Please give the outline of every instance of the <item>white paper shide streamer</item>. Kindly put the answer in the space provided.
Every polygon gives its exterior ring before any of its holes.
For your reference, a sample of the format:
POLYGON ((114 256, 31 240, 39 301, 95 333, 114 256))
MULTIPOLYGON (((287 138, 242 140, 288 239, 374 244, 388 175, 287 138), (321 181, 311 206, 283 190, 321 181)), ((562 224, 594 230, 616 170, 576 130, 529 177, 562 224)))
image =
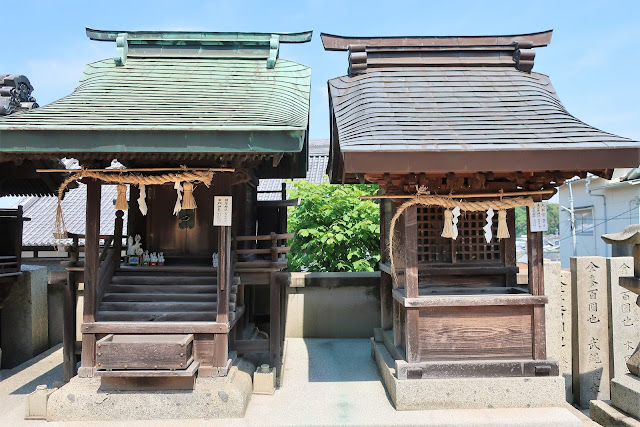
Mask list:
POLYGON ((483 227, 486 243, 490 243, 492 239, 492 219, 494 215, 494 212, 492 208, 489 208, 486 212, 486 218, 487 224, 483 227))
POLYGON ((143 216, 147 215, 148 208, 146 202, 146 187, 144 184, 140 184, 139 187, 139 198, 137 199, 139 207, 139 209, 143 216))
POLYGON ((183 188, 180 182, 175 182, 174 187, 174 188, 177 192, 177 196, 176 203, 174 209, 173 214, 177 216, 182 209, 182 207, 181 202, 183 197, 182 194, 183 188))
POLYGON ((461 211, 459 206, 456 206, 452 211, 452 240, 456 240, 458 236, 458 230, 457 226, 458 222, 458 218, 460 215, 461 211))

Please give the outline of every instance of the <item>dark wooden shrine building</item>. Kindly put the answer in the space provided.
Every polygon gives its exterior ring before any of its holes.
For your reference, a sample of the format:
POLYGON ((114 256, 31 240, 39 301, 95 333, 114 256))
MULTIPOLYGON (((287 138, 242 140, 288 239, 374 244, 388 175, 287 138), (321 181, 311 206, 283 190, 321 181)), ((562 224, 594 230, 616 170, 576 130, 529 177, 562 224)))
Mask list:
POLYGON ((560 102, 547 76, 531 72, 536 48, 548 45, 552 36, 551 31, 511 36, 463 37, 349 37, 321 34, 325 50, 349 51, 348 74, 328 81, 331 129, 331 147, 328 171, 333 183, 377 183, 380 187, 382 250, 382 323, 387 349, 395 358, 397 378, 416 378, 559 375, 557 361, 547 357, 545 346, 545 304, 541 231, 528 226, 528 287, 519 287, 516 282, 514 206, 541 207, 533 204, 549 198, 565 179, 590 172, 609 177, 614 167, 636 167, 640 162, 640 143, 595 129, 570 115, 560 102), (393 266, 388 248, 393 246, 393 266), (389 235, 394 222, 396 235, 389 235), (457 239, 450 231, 457 226, 457 239), (491 207, 498 215, 486 213, 491 207), (455 205, 462 210, 456 217, 455 205))
POLYGON ((75 373, 77 354, 81 354, 80 377, 102 376, 112 387, 128 387, 126 380, 135 377, 160 377, 168 387, 188 387, 195 376, 225 376, 235 353, 269 353, 271 365, 279 369, 281 354, 281 286, 286 280, 286 231, 277 225, 265 226, 257 214, 257 186, 261 178, 303 178, 307 169, 310 68, 278 57, 281 43, 308 43, 312 33, 246 33, 103 31, 86 29, 91 40, 115 42, 116 57, 88 64, 74 93, 42 108, 0 119, 0 156, 3 161, 76 158, 84 169, 70 176, 87 184, 86 234, 61 236, 71 255, 68 265, 69 281, 65 296, 64 358, 66 380, 75 373), (140 235, 140 246, 128 248, 123 243, 123 213, 117 212, 113 235, 100 233, 101 186, 116 184, 123 190, 114 203, 118 209, 128 208, 128 235, 140 235), (83 291, 82 342, 76 344, 75 303, 79 291, 83 291), (164 255, 164 266, 153 260, 146 266, 141 250, 164 255), (214 197, 231 196, 231 203, 214 214, 214 197), (115 172, 106 169, 115 158, 127 169, 115 172), (124 184, 130 184, 127 202, 124 184))

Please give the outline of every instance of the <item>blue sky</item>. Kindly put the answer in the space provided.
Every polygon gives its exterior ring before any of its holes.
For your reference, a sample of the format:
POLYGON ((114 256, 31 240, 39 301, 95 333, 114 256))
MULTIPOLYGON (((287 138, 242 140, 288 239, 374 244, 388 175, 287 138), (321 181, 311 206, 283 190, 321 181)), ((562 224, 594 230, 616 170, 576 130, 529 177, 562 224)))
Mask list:
POLYGON ((284 32, 314 29, 312 43, 300 45, 283 45, 280 56, 311 66, 313 70, 310 132, 312 138, 328 138, 328 111, 326 81, 330 78, 345 74, 347 66, 346 54, 342 52, 324 52, 320 40, 320 32, 344 35, 459 35, 514 34, 554 29, 553 39, 549 47, 537 49, 534 71, 548 74, 566 108, 577 117, 595 127, 640 140, 640 81, 637 77, 640 66, 640 1, 533 1, 529 2, 449 1, 263 1, 154 1, 67 2, 59 1, 22 1, 6 10, 0 30, 1 49, 0 72, 27 74, 35 88, 34 95, 42 106, 72 92, 85 64, 115 55, 115 44, 91 41, 85 36, 84 27, 115 30, 279 31, 284 32))
POLYGON ((640 81, 637 77, 640 66, 640 1, 495 1, 329 1, 312 0, 289 1, 136 1, 80 2, 81 1, 22 1, 5 10, 0 32, 1 45, 0 73, 27 74, 35 88, 34 96, 42 106, 72 92, 86 63, 115 56, 116 44, 91 41, 85 36, 84 27, 114 30, 177 30, 290 32, 314 29, 312 43, 297 45, 283 45, 280 56, 312 67, 312 80, 310 132, 312 138, 328 138, 328 110, 326 80, 346 73, 347 65, 346 52, 324 52, 319 36, 320 32, 356 36, 391 35, 486 35, 526 33, 554 29, 552 41, 548 47, 537 49, 534 71, 549 75, 559 96, 570 113, 589 124, 609 132, 640 140, 640 81))

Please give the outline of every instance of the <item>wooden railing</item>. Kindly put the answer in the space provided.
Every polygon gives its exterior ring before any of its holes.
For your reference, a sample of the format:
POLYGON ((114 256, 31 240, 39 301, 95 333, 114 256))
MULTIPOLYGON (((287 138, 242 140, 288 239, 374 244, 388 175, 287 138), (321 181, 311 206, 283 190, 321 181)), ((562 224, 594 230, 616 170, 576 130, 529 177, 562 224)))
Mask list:
POLYGON ((282 270, 287 267, 287 262, 279 260, 280 255, 290 252, 290 247, 286 246, 286 240, 294 237, 295 233, 288 233, 282 234, 270 233, 269 235, 251 236, 237 236, 233 241, 233 247, 236 255, 243 255, 247 256, 243 260, 237 259, 235 268, 239 271, 250 269, 273 269, 282 270), (254 242, 255 248, 249 248, 237 249, 238 242, 254 242), (268 248, 261 248, 257 247, 259 242, 265 241, 271 241, 271 246, 268 248))
MULTIPOLYGON (((67 270, 67 285, 64 292, 63 299, 63 357, 64 361, 63 372, 63 378, 65 382, 70 380, 76 373, 76 365, 82 344, 76 341, 76 311, 78 282, 84 282, 85 266, 79 255, 85 248, 80 246, 80 240, 85 238, 85 234, 68 233, 68 237, 71 241, 71 245, 64 248, 69 254, 69 259, 61 263, 67 270)), ((114 231, 114 235, 100 235, 98 239, 104 241, 99 255, 98 282, 96 292, 96 308, 101 300, 110 282, 114 272, 120 261, 122 248, 123 212, 117 210, 114 231)))

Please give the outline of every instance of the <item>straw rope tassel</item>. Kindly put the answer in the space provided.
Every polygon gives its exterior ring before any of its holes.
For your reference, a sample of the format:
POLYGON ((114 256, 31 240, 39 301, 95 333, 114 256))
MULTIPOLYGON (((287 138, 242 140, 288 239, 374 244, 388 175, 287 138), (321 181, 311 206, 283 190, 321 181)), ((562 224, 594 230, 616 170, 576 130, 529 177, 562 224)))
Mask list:
POLYGON ((454 236, 452 218, 453 220, 453 214, 451 210, 450 209, 446 209, 444 213, 444 227, 441 236, 447 238, 453 238, 454 236))
POLYGON ((123 210, 128 210, 128 202, 126 196, 127 189, 126 185, 122 184, 118 184, 117 189, 117 197, 115 205, 115 209, 125 211, 123 210))
POLYGON ((177 191, 177 195, 176 204, 175 203, 173 214, 177 216, 182 208, 181 202, 183 198, 182 194, 183 188, 180 182, 176 181, 174 185, 174 189, 177 191))
POLYGON ((184 194, 182 204, 182 209, 196 209, 197 205, 193 196, 193 184, 190 182, 185 182, 183 187, 184 189, 184 194))
POLYGON ((510 236, 506 220, 507 214, 506 210, 499 210, 498 213, 498 225, 497 236, 498 240, 500 240, 504 238, 509 238, 510 236))

